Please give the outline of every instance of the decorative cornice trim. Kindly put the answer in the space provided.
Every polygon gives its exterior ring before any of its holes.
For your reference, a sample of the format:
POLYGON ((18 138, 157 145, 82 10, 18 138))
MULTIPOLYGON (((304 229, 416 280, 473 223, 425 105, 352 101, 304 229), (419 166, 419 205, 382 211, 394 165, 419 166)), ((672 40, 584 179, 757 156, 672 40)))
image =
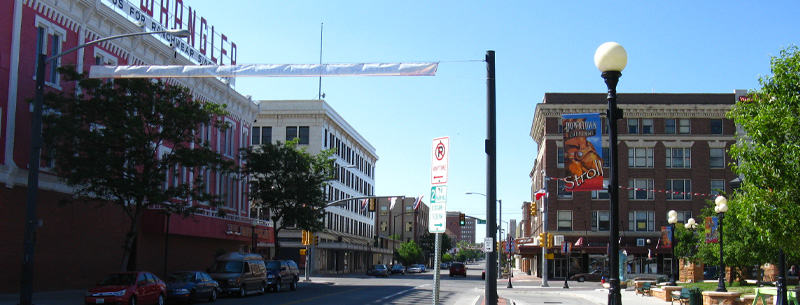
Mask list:
POLYGON ((643 148, 651 148, 655 147, 658 142, 656 141, 645 141, 641 139, 637 140, 639 141, 625 141, 628 147, 643 148))
POLYGON ((690 148, 694 145, 694 141, 682 141, 678 140, 673 142, 663 141, 665 147, 672 148, 690 148))

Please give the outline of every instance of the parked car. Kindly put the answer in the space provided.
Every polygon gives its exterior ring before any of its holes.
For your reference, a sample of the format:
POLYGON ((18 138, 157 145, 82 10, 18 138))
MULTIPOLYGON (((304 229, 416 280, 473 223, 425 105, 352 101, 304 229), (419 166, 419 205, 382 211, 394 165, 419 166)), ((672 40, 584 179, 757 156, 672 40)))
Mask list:
POLYGON ((377 277, 379 276, 382 277, 388 277, 389 275, 389 271, 388 267, 384 264, 376 264, 374 265, 368 269, 367 274, 368 275, 373 275, 377 277))
POLYGON ((586 273, 578 273, 572 276, 570 279, 577 280, 578 282, 591 281, 599 281, 604 277, 608 278, 609 277, 609 273, 605 271, 597 270, 592 271, 594 272, 586 273))
POLYGON ((166 283, 150 272, 139 271, 137 272, 123 272, 110 274, 91 288, 85 293, 85 304, 106 304, 110 303, 115 304, 164 304, 166 293, 166 283))
POLYGON ((461 263, 455 262, 457 263, 452 263, 449 268, 449 274, 451 278, 455 275, 461 275, 464 277, 468 276, 467 275, 467 267, 462 263, 461 263))
POLYGON ((200 271, 181 271, 168 274, 166 279, 167 293, 167 300, 174 300, 194 302, 199 299, 207 299, 212 302, 216 300, 220 290, 218 282, 212 279, 207 273, 200 271))
POLYGON ((423 273, 427 271, 426 268, 427 267, 423 264, 419 264, 417 265, 421 268, 421 272, 423 272, 423 273))
POLYGON ((267 282, 266 268, 265 264, 260 255, 243 253, 231 252, 218 257, 208 272, 211 277, 219 283, 220 290, 223 292, 243 297, 250 293, 265 294, 267 282))
POLYGON ((297 283, 299 282, 299 270, 297 264, 292 260, 271 260, 266 262, 267 276, 267 282, 269 289, 279 292, 284 285, 289 285, 290 290, 294 291, 297 287, 297 283))
POLYGON ((420 266, 416 264, 411 264, 407 270, 407 272, 412 273, 421 273, 422 271, 421 267, 420 266))
POLYGON ((390 274, 395 274, 399 273, 404 275, 405 273, 405 268, 403 265, 395 264, 397 265, 393 265, 390 272, 392 273, 390 274))

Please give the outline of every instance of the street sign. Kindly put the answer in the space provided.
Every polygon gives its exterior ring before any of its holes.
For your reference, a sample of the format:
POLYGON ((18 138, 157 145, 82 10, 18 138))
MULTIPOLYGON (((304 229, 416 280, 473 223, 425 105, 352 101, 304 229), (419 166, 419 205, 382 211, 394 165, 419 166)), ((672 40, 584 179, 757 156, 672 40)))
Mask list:
POLYGON ((431 165, 431 184, 437 185, 440 184, 446 184, 448 179, 449 142, 449 136, 433 139, 431 165))
POLYGON ((494 242, 492 237, 486 237, 484 240, 484 252, 488 253, 493 252, 493 250, 494 242))
POLYGON ((477 224, 486 224, 486 220, 481 219, 477 219, 477 224))
POLYGON ((431 190, 429 206, 429 233, 444 233, 446 229, 446 211, 447 189, 446 185, 439 185, 437 186, 432 186, 431 190))

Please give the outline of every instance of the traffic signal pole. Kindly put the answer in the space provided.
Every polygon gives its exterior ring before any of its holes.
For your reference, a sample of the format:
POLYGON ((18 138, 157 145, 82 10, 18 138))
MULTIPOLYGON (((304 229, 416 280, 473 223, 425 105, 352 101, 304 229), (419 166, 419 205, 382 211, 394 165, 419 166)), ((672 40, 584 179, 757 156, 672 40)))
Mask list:
MULTIPOLYGON (((496 124, 496 95, 495 72, 495 53, 492 49, 486 52, 487 78, 487 138, 485 142, 485 151, 487 155, 487 196, 486 201, 487 215, 486 236, 494 238, 497 234, 496 209, 496 124)), ((498 301, 497 288, 497 279, 494 273, 497 272, 497 254, 499 249, 493 249, 496 250, 486 254, 486 271, 484 305, 497 305, 498 301)), ((498 240, 493 240, 492 243, 496 242, 498 240)))
MULTIPOLYGON (((542 231, 545 235, 545 240, 543 240, 546 245, 547 241, 547 207, 548 199, 547 184, 548 178, 544 170, 542 170, 543 183, 545 191, 544 201, 542 207, 542 231)), ((542 282, 541 287, 549 287, 547 279, 548 274, 547 253, 547 247, 543 244, 539 243, 542 248, 542 282)))

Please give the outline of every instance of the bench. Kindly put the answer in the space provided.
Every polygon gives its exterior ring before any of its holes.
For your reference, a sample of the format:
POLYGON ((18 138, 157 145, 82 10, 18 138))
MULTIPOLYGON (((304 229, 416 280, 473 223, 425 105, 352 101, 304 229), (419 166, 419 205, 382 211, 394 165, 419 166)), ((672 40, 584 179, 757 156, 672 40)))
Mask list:
MULTIPOLYGON (((756 288, 755 291, 755 296, 752 304, 756 305, 760 299, 762 304, 767 305, 767 299, 772 296, 777 297, 777 288, 756 288)), ((795 291, 787 291, 787 303, 791 305, 791 304, 798 305, 797 294, 795 291)))
POLYGON ((637 284, 636 290, 636 294, 637 294, 641 293, 643 297, 646 294, 650 296, 652 296, 651 285, 653 284, 650 282, 643 282, 640 287, 637 284))
POLYGON ((688 288, 683 288, 679 291, 676 291, 678 290, 672 292, 672 299, 671 304, 674 304, 674 301, 679 301, 679 304, 683 305, 689 303, 690 296, 690 292, 688 288))

